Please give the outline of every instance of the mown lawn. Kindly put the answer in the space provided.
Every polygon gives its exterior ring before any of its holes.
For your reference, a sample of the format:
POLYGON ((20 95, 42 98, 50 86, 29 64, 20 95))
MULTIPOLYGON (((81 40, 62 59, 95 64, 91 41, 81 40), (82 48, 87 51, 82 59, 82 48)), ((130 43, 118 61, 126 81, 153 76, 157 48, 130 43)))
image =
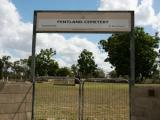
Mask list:
MULTIPOLYGON (((129 114, 129 95, 128 84, 109 83, 105 83, 87 82, 84 87, 84 120, 128 120, 129 114)), ((79 89, 79 85, 73 86, 58 85, 54 85, 50 82, 45 82, 47 83, 36 83, 36 88, 35 109, 35 116, 36 120, 77 120, 78 116, 78 101, 79 89)))

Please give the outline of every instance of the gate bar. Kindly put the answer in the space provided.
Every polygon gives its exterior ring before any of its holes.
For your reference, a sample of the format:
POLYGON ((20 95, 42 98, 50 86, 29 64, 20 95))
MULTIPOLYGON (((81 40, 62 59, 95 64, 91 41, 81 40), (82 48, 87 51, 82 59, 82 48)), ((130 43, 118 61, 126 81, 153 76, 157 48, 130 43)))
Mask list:
POLYGON ((131 102, 132 96, 131 95, 132 91, 131 93, 132 89, 132 85, 133 87, 135 83, 135 45, 134 30, 134 12, 132 12, 131 15, 131 20, 132 18, 131 25, 130 40, 130 71, 129 86, 129 120, 133 119, 131 117, 132 113, 132 109, 131 106, 132 108, 131 102))
POLYGON ((80 81, 79 86, 79 103, 78 114, 79 112, 78 116, 78 120, 83 120, 84 116, 83 118, 84 114, 84 82, 86 82, 82 79, 79 79, 79 83, 80 81))
POLYGON ((32 91, 32 113, 31 120, 34 120, 34 111, 35 97, 35 58, 36 44, 36 26, 37 16, 37 12, 34 11, 34 16, 33 25, 33 29, 32 44, 32 59, 31 72, 32 86, 33 86, 32 91))

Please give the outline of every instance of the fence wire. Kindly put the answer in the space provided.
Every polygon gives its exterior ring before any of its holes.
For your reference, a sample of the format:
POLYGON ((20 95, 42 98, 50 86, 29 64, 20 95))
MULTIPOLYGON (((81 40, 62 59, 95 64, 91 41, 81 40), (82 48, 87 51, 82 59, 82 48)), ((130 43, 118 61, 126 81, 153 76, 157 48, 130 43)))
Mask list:
POLYGON ((129 91, 128 84, 116 83, 110 83, 92 82, 87 82, 86 84, 85 82, 84 93, 84 119, 87 120, 129 120, 129 91))
POLYGON ((77 120, 78 112, 78 88, 80 88, 76 85, 77 86, 61 85, 55 85, 51 82, 47 82, 43 83, 36 83, 35 102, 35 120, 47 120, 77 120))
POLYGON ((71 85, 56 85, 52 82, 48 82, 36 83, 35 100, 35 120, 129 120, 129 87, 128 83, 111 83, 97 82, 93 82, 89 81, 91 82, 86 82, 84 83, 83 98, 83 106, 83 114, 79 114, 80 101, 79 90, 80 85, 79 84, 71 85), (84 115, 80 118, 79 115, 84 115))

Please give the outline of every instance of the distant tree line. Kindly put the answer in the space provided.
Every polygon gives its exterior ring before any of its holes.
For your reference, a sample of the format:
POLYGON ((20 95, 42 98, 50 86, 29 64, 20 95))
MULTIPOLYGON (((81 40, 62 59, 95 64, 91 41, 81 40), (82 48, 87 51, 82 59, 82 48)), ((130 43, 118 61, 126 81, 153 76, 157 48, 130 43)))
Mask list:
MULTIPOLYGON (((81 52, 78 58, 77 63, 74 64, 70 67, 60 67, 58 63, 54 58, 55 54, 56 56, 56 51, 51 48, 47 49, 41 49, 40 53, 36 55, 36 77, 41 76, 78 76, 76 75, 83 77, 81 78, 98 77, 105 77, 105 74, 103 70, 99 68, 95 62, 94 58, 93 53, 85 49, 81 52)), ((158 54, 155 49, 158 48, 158 41, 157 37, 149 35, 150 34, 146 33, 142 27, 135 27, 134 31, 135 47, 135 74, 136 78, 135 81, 140 83, 145 81, 145 80, 149 78, 156 79, 160 79, 159 76, 159 72, 157 68, 158 64, 158 63, 155 58, 158 58, 158 54)), ((117 78, 122 77, 128 79, 130 74, 130 34, 128 33, 114 33, 106 40, 100 40, 98 44, 100 49, 103 51, 101 52, 106 52, 108 55, 104 61, 110 63, 114 69, 114 70, 109 73, 110 77, 117 78)), ((30 79, 30 74, 32 58, 30 55, 27 59, 22 59, 15 61, 11 61, 11 57, 9 56, 2 56, 0 59, 0 79, 12 78, 19 79, 23 77, 25 79, 30 79)))
POLYGON ((0 79, 10 79, 8 78, 17 79, 21 79, 23 76, 23 79, 28 79, 30 75, 30 70, 28 64, 28 60, 26 59, 22 59, 14 61, 11 61, 11 57, 9 56, 2 56, 0 59, 0 79))
MULTIPOLYGON (((58 62, 54 59, 55 54, 56 56, 56 51, 51 48, 47 49, 41 49, 39 54, 36 54, 36 69, 35 73, 36 77, 43 76, 60 76, 67 77, 65 76, 72 77, 79 75, 84 78, 91 77, 105 77, 104 71, 101 69, 97 67, 97 65, 94 60, 93 53, 85 49, 81 52, 78 59, 76 64, 73 64, 70 68, 68 67, 59 67, 59 66, 58 62)), ((2 56, 0 59, 0 79, 21 79, 26 80, 30 79, 31 75, 31 70, 32 56, 30 56, 26 59, 22 59, 14 61, 11 61, 11 57, 9 56, 2 56)))

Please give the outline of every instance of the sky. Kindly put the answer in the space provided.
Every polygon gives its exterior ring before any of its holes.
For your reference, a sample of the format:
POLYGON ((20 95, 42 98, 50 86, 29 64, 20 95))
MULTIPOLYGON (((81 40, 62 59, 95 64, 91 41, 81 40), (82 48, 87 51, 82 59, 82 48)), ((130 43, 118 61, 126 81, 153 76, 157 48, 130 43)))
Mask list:
MULTIPOLYGON (((106 10, 104 11, 111 10, 135 10, 135 25, 144 27, 145 31, 152 35, 154 35, 156 31, 160 31, 160 9, 159 4, 160 6, 160 0, 0 0, 0 28, 1 26, 0 33, 0 56, 6 55, 10 55, 15 60, 21 58, 27 58, 31 53, 32 39, 33 17, 33 11, 36 10, 92 10, 97 11, 95 10, 101 11, 106 10)), ((62 34, 53 33, 51 34, 37 34, 37 47, 36 49, 37 53, 42 49, 48 48, 52 48, 56 50, 57 54, 55 58, 58 62, 60 66, 70 66, 76 62, 80 53, 84 48, 92 52, 95 58, 95 62, 97 63, 99 67, 105 70, 106 73, 112 70, 110 63, 105 63, 104 60, 107 56, 107 53, 103 52, 99 49, 97 44, 99 40, 103 39, 107 39, 110 34, 68 34, 60 33, 62 34)))

